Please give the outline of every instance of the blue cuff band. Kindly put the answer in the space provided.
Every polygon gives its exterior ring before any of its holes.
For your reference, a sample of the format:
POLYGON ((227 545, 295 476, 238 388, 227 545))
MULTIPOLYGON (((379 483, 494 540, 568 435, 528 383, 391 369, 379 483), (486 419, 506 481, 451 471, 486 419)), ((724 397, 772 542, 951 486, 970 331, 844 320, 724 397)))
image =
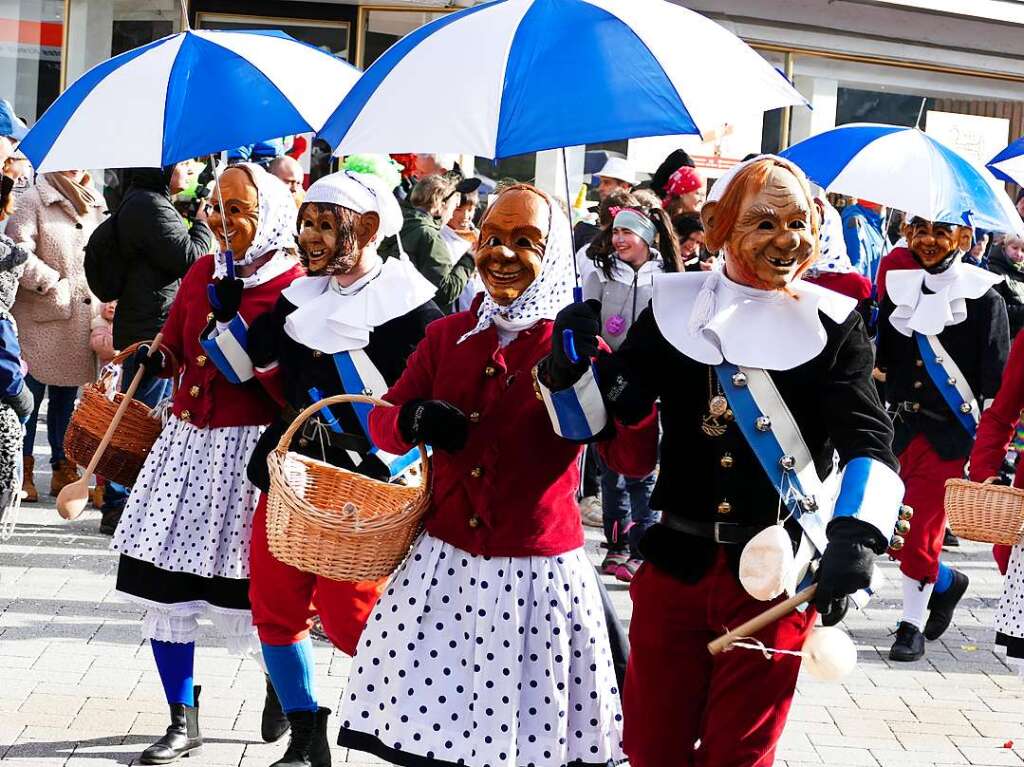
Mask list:
POLYGON ((211 361, 229 382, 237 384, 250 380, 254 375, 253 365, 247 351, 247 325, 240 315, 236 315, 225 329, 200 339, 200 344, 206 352, 211 361))
POLYGON ((555 431, 558 435, 573 441, 586 441, 592 439, 607 426, 608 417, 592 366, 584 374, 572 387, 559 391, 552 391, 538 379, 537 383, 555 431))
POLYGON ((904 494, 904 485, 898 474, 882 462, 866 457, 859 457, 850 461, 843 471, 840 489, 836 503, 833 518, 852 517, 873 525, 888 542, 893 533, 904 494))

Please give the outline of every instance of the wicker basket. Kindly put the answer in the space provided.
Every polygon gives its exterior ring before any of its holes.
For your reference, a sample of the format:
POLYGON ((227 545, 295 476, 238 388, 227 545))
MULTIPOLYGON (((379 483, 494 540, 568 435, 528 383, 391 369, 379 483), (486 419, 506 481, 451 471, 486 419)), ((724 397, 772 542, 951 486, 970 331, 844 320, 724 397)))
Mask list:
POLYGON ((990 480, 984 483, 976 483, 961 479, 949 479, 945 486, 945 508, 952 531, 959 537, 969 540, 994 544, 1015 545, 1024 537, 1024 490, 992 484, 990 480))
POLYGON ((278 560, 304 571, 341 581, 360 581, 376 579, 391 574, 403 560, 418 534, 430 499, 429 464, 424 446, 420 444, 422 475, 420 483, 414 486, 383 482, 289 451, 289 447, 299 428, 320 409, 339 403, 363 403, 388 407, 386 402, 365 396, 340 395, 324 399, 300 413, 281 437, 276 448, 268 457, 270 484, 267 507, 267 533, 269 549, 278 560))
MULTIPOLYGON (((67 458, 81 467, 87 466, 100 443, 123 397, 120 392, 115 392, 112 400, 109 396, 114 383, 112 365, 119 364, 132 357, 141 344, 137 343, 120 352, 103 371, 97 382, 85 385, 78 405, 73 413, 66 432, 64 446, 67 458)), ((133 485, 149 452, 161 431, 162 425, 160 419, 152 417, 150 408, 138 400, 132 400, 112 438, 96 467, 96 473, 108 480, 126 486, 133 485)), ((172 353, 164 346, 160 350, 169 357, 174 368, 177 364, 172 353)), ((177 379, 175 375, 172 386, 177 390, 177 379)))

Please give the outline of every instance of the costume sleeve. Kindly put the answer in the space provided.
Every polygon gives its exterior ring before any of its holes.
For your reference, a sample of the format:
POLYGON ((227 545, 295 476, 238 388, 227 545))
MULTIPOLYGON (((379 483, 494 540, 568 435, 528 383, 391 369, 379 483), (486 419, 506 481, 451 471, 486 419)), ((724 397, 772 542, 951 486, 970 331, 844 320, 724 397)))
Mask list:
POLYGON ((979 482, 997 476, 1016 425, 1024 408, 1024 333, 1017 336, 1010 352, 1003 379, 1003 383, 995 397, 993 404, 982 413, 970 459, 970 479, 979 482))
POLYGON ((248 329, 248 355, 253 368, 253 374, 271 397, 280 404, 286 404, 282 374, 278 363, 281 337, 284 332, 284 326, 287 316, 295 307, 282 296, 279 296, 274 308, 254 318, 248 329))
POLYGON ((889 320, 891 315, 895 308, 894 304, 887 298, 881 300, 877 325, 876 350, 874 366, 883 372, 887 371, 889 364, 893 357, 891 346, 892 335, 895 331, 889 320))
POLYGON ((411 450, 415 446, 403 440, 398 425, 398 420, 401 406, 414 399, 431 399, 436 371, 436 354, 437 332, 428 325, 426 335, 409 358, 405 370, 398 380, 386 393, 383 398, 394 407, 375 407, 369 412, 368 423, 371 441, 382 451, 400 456, 411 450))
POLYGON ((1009 352, 1010 340, 1008 319, 1005 300, 995 291, 990 289, 987 295, 990 310, 986 317, 986 325, 979 334, 983 341, 981 357, 982 365, 979 394, 983 408, 995 397, 1000 388, 1009 352))
POLYGON ((899 514, 904 492, 903 483, 898 474, 899 464, 892 451, 893 430, 891 421, 880 400, 871 376, 874 359, 873 350, 861 317, 854 312, 843 325, 845 331, 826 372, 826 381, 820 393, 821 413, 840 459, 841 483, 830 528, 841 520, 852 518, 869 525, 875 532, 875 551, 880 552, 886 548, 899 514))

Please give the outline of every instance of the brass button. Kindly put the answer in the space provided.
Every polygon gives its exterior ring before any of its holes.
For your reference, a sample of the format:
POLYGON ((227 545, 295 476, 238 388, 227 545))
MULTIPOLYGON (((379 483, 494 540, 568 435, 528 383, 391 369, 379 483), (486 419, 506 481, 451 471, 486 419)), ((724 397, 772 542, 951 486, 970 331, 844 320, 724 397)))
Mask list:
POLYGON ((474 478, 479 478, 483 476, 484 472, 482 467, 477 466, 471 470, 470 475, 474 478))
POLYGON ((920 381, 914 381, 913 384, 913 388, 916 389, 921 389, 923 385, 924 384, 920 381))
POLYGON ((727 514, 731 512, 732 508, 731 504, 727 501, 723 501, 717 505, 717 512, 720 514, 727 514))
POLYGON ((181 420, 188 421, 191 419, 191 415, 190 411, 186 409, 181 411, 180 416, 181 420))
POLYGON ((200 367, 204 367, 207 362, 207 357, 204 355, 199 355, 196 359, 196 364, 200 367))
POLYGON ((318 350, 314 350, 312 355, 314 359, 318 359, 322 357, 323 353, 322 352, 318 350))
POLYGON ((209 322, 213 320, 215 316, 214 313, 210 312, 207 316, 207 322, 209 322))
POLYGON ((484 374, 489 377, 494 377, 497 372, 497 368, 492 365, 487 365, 484 370, 484 374))
POLYGON ((911 406, 912 413, 913 412, 919 412, 921 408, 921 406, 919 402, 913 402, 911 406))
POLYGON ((918 359, 915 363, 916 367, 921 368, 925 365, 924 364, 923 360, 918 359))
POLYGON ((721 456, 720 460, 720 464, 722 468, 728 469, 733 467, 734 463, 734 460, 730 453, 726 453, 721 456))
POLYGON ((468 416, 469 421, 473 423, 478 423, 480 420, 480 413, 476 411, 472 411, 468 416))
POLYGON ((480 519, 475 514, 469 518, 468 523, 469 527, 474 529, 480 526, 480 519))
POLYGON ((197 386, 192 386, 190 390, 190 395, 194 398, 199 396, 200 391, 200 387, 196 385, 197 386))

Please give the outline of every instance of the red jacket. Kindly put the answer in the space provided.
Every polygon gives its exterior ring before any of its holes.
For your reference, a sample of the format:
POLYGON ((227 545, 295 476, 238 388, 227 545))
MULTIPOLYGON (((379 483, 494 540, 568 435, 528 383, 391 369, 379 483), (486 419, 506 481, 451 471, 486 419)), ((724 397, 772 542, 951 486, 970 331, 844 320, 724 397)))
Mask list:
MULTIPOLYGON (((579 481, 578 461, 581 447, 556 436, 543 402, 535 394, 531 370, 550 351, 552 322, 546 320, 523 332, 505 348, 500 348, 496 330, 492 327, 456 345, 459 338, 476 324, 477 299, 472 310, 437 320, 427 327, 426 336, 409 359, 406 370, 384 398, 398 407, 413 399, 442 399, 459 407, 471 420, 468 442, 458 453, 434 451, 432 507, 427 516, 426 529, 432 535, 470 553, 493 556, 553 556, 584 545, 584 539, 575 497, 579 481)), ((369 419, 372 440, 383 450, 400 455, 412 447, 400 435, 397 424, 400 407, 372 409, 369 419)))
MULTIPOLYGON (((281 410, 261 384, 254 379, 240 385, 230 383, 208 358, 198 340, 212 318, 207 296, 207 286, 212 280, 215 256, 208 255, 196 261, 183 280, 163 329, 163 345, 171 351, 178 362, 181 381, 173 403, 173 413, 180 419, 200 428, 269 424, 281 410)), ((247 323, 273 308, 281 292, 295 279, 305 273, 297 263, 294 268, 263 284, 244 291, 239 313, 247 323)), ((173 371, 165 370, 165 376, 169 377, 173 371)))
POLYGON ((880 303, 886 296, 886 276, 888 271, 899 270, 921 269, 920 265, 915 259, 911 251, 904 247, 896 247, 881 259, 876 277, 877 296, 880 303))
POLYGON ((855 272, 836 273, 828 272, 823 272, 812 276, 804 276, 804 280, 854 299, 859 302, 871 297, 872 287, 871 281, 867 277, 855 272))

